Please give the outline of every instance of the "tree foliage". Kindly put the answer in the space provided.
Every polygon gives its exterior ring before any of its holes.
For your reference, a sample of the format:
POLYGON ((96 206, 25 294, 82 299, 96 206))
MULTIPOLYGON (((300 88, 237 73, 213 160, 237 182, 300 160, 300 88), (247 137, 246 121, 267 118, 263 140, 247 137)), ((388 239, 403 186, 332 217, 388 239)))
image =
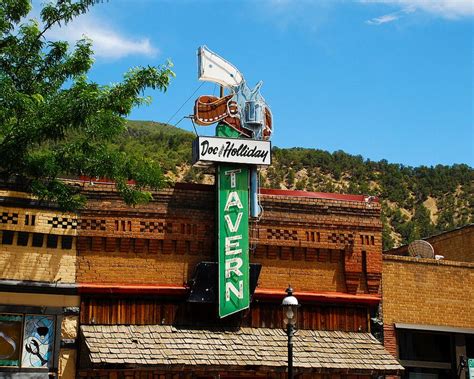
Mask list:
POLYGON ((23 21, 31 9, 31 2, 27 0, 3 0, 0 4, 0 157, 0 174, 4 180, 20 180, 26 183, 29 189, 40 198, 57 202, 62 208, 69 209, 78 208, 84 201, 74 188, 59 180, 59 176, 73 176, 106 177, 115 181, 118 189, 128 203, 133 204, 150 199, 150 194, 144 191, 147 187, 160 188, 163 184, 163 174, 157 161, 139 156, 126 154, 109 143, 126 130, 125 117, 130 113, 133 107, 148 103, 150 99, 142 95, 147 88, 165 91, 173 74, 170 63, 157 67, 135 67, 126 73, 122 82, 112 85, 100 85, 87 79, 87 74, 93 64, 92 40, 81 39, 72 47, 62 41, 54 42, 45 40, 45 32, 53 26, 64 25, 89 10, 96 0, 62 0, 44 5, 40 14, 40 20, 23 21), (132 187, 126 184, 132 179, 136 184, 132 187))
POLYGON ((383 244, 384 249, 389 249, 395 246, 394 234, 399 237, 398 244, 405 244, 417 239, 426 237, 474 222, 474 170, 466 164, 443 165, 412 167, 390 163, 385 160, 377 162, 363 159, 360 155, 354 156, 341 151, 330 153, 322 150, 301 148, 281 149, 275 147, 273 151, 273 165, 267 172, 267 185, 274 188, 276 179, 282 178, 287 172, 286 183, 287 188, 304 188, 302 178, 295 184, 287 178, 304 169, 307 174, 306 190, 373 195, 380 197, 382 202, 383 244), (430 212, 423 204, 429 197, 434 198, 438 209, 434 215, 437 219, 435 224, 431 218, 430 212))
MULTIPOLYGON (((285 149, 274 147, 271 166, 261 173, 261 185, 267 188, 285 188, 312 191, 373 195, 378 196, 382 204, 382 237, 384 250, 422 238, 474 222, 474 170, 465 164, 456 164, 451 166, 413 167, 389 163, 385 160, 377 162, 368 160, 339 151, 332 153, 320 150, 299 148, 285 149), (430 210, 424 205, 428 198, 435 202, 437 209, 430 210)), ((185 167, 190 164, 191 141, 195 138, 193 134, 180 129, 161 124, 149 122, 129 121, 127 131, 114 141, 118 150, 128 155, 138 153, 143 156, 163 162, 163 168, 167 171, 177 173, 177 167, 185 167)), ((204 180, 203 171, 190 168, 180 179, 189 182, 200 182, 204 180)))

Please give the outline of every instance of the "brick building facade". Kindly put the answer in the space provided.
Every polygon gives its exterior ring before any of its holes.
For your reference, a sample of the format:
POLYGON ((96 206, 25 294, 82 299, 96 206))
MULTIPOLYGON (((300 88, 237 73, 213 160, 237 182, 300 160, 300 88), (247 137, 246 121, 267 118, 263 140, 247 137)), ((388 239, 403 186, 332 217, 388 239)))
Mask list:
POLYGON ((474 314, 473 310, 474 298, 474 224, 425 239, 434 246, 435 254, 445 256, 442 260, 408 257, 408 247, 404 246, 384 253, 383 260, 383 314, 385 347, 395 356, 399 357, 406 370, 406 376, 449 378, 455 377, 464 378, 467 371, 461 367, 460 363, 463 359, 474 358, 474 314))
POLYGON ((72 214, 61 214, 49 208, 42 207, 26 193, 6 189, 0 190, 1 207, 0 240, 0 333, 0 378, 25 378, 48 377, 48 373, 58 372, 60 376, 71 378, 75 376, 77 351, 75 341, 77 337, 80 302, 76 286, 76 255, 77 217, 72 214))
MULTIPOLYGON (((35 375, 59 368, 59 374, 68 379, 74 371, 82 378, 233 377, 237 376, 280 377, 285 375, 286 336, 282 330, 281 301, 290 282, 301 304, 298 321, 299 332, 295 338, 295 370, 304 377, 366 377, 399 372, 402 368, 370 333, 370 314, 376 310, 380 301, 380 287, 382 267, 380 205, 363 197, 288 191, 262 190, 263 218, 251 223, 250 262, 262 265, 250 310, 218 320, 215 302, 191 300, 196 284, 199 263, 215 261, 215 191, 213 186, 181 185, 154 193, 154 200, 147 205, 134 208, 126 206, 119 198, 111 185, 77 182, 88 199, 87 207, 79 215, 59 213, 18 192, 2 192, 2 243, 0 251, 2 297, 0 301, 2 315, 22 314, 25 320, 29 312, 51 312, 56 323, 63 325, 63 333, 56 329, 50 370, 38 369, 35 375), (80 332, 77 337, 77 307, 80 303, 80 332), (32 299, 36 309, 29 309, 28 299, 32 299)), ((16 363, 7 371, 19 375, 31 371, 16 363)))

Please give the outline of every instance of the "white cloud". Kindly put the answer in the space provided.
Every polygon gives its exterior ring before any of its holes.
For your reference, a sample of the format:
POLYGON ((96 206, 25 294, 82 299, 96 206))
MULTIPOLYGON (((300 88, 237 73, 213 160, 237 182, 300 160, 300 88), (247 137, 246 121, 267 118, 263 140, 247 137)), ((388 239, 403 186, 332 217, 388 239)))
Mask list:
POLYGON ((379 25, 395 21, 402 17, 403 15, 414 12, 414 8, 412 7, 408 7, 399 11, 395 12, 371 19, 366 21, 367 24, 374 25, 379 25))
POLYGON ((94 56, 116 59, 132 55, 143 55, 152 57, 156 56, 159 52, 157 48, 153 46, 148 38, 136 39, 130 38, 122 35, 111 27, 107 25, 103 21, 88 15, 83 15, 65 26, 59 27, 55 27, 47 32, 46 36, 54 40, 65 40, 71 43, 74 43, 85 36, 89 38, 93 41, 94 56))
POLYGON ((373 25, 379 25, 397 20, 400 17, 388 14, 383 16, 371 19, 366 21, 366 23, 373 25))
POLYGON ((397 5, 415 10, 426 12, 436 16, 448 19, 458 19, 464 17, 469 17, 474 15, 474 0, 361 0, 362 3, 378 3, 390 5, 397 5))
POLYGON ((445 18, 452 19, 474 15, 474 2, 471 0, 397 0, 394 2, 406 6, 408 5, 420 10, 445 18))

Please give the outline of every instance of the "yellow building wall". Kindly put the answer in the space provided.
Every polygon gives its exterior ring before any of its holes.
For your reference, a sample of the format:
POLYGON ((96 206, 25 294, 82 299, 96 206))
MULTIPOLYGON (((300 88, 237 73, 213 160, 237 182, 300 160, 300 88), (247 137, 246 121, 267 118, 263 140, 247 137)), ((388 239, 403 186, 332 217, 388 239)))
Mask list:
POLYGON ((474 314, 473 310, 474 298, 474 263, 465 263, 450 261, 437 261, 433 259, 426 259, 388 255, 384 255, 382 287, 383 293, 383 316, 385 325, 390 325, 394 323, 401 323, 456 327, 463 328, 474 328, 474 314))
MULTIPOLYGON (((30 281, 57 283, 75 283, 77 258, 76 239, 79 221, 77 215, 68 213, 61 213, 48 210, 14 207, 0 207, 0 279, 7 280, 30 281), (56 247, 48 247, 48 235, 50 240, 54 240, 56 247), (35 234, 35 245, 42 241, 41 246, 34 246, 33 239, 35 234)), ((80 307, 80 296, 45 294, 5 292, 0 292, 0 305, 51 307, 80 307)), ((59 353, 59 378, 72 379, 76 377, 76 359, 77 353, 75 349, 61 349, 59 353)), ((62 322, 61 339, 77 339, 78 316, 66 316, 62 322)), ((29 195, 24 193, 7 191, 0 191, 0 196, 24 199, 32 199, 29 195)))
POLYGON ((78 225, 77 215, 71 214, 65 214, 27 208, 5 207, 0 207, 0 279, 52 282, 76 283, 76 259, 77 255, 76 240, 78 225), (48 247, 48 237, 57 240, 56 247, 48 247), (13 234, 13 241, 8 241, 4 236, 13 234), (42 246, 33 246, 34 244, 38 245, 40 239, 42 246), (35 237, 37 243, 33 242, 35 237))

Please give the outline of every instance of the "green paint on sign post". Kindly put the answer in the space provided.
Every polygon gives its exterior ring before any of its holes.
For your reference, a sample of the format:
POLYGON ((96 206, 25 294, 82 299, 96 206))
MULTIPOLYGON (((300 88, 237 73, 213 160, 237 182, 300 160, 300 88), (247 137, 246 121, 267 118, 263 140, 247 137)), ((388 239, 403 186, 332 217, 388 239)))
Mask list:
POLYGON ((218 243, 219 265, 219 317, 224 317, 249 307, 249 225, 248 218, 249 212, 248 195, 249 181, 249 171, 246 166, 238 165, 226 165, 222 164, 217 167, 218 191, 218 243))

